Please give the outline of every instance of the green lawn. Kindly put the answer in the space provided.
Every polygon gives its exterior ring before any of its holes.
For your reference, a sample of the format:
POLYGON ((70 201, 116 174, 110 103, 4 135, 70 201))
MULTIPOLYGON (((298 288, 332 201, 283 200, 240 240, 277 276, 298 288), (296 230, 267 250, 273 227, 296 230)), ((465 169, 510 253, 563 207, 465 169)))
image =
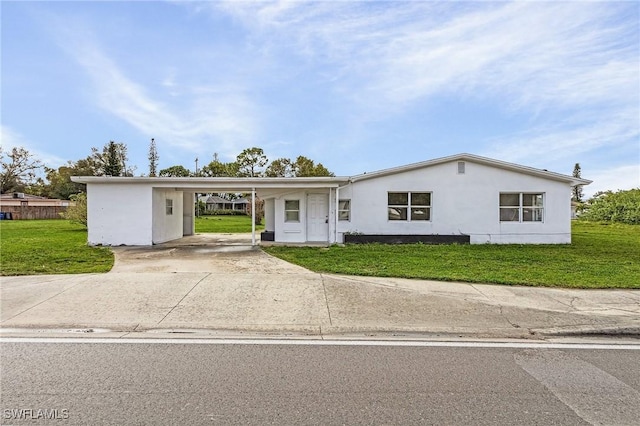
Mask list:
POLYGON ((108 272, 113 267, 113 254, 109 248, 91 247, 87 246, 87 230, 83 227, 65 220, 40 220, 6 221, 2 220, 0 224, 0 263, 2 275, 61 274, 108 272))
POLYGON ((601 224, 577 221, 573 225, 573 243, 569 245, 386 245, 378 244, 335 246, 327 248, 293 247, 267 247, 265 251, 280 258, 318 272, 385 277, 396 277, 516 285, 585 288, 640 288, 640 225, 601 224))
MULTIPOLYGON (((344 274, 412 278, 521 285, 587 288, 640 288, 640 226, 576 222, 573 226, 573 245, 383 245, 379 244, 336 246, 325 248, 295 247, 264 247, 266 252, 315 271, 344 274)), ((0 221, 0 262, 2 275, 49 274, 105 272, 113 266, 113 256, 109 248, 91 247, 86 245, 87 233, 83 227, 63 220, 33 221, 0 221)), ((210 216, 196 219, 196 232, 251 232, 251 219, 245 216, 210 216)))
MULTIPOLYGON (((205 216, 197 217, 195 223, 195 233, 250 233, 252 229, 251 222, 251 217, 246 215, 220 215, 218 216, 205 216)), ((264 225, 256 225, 256 231, 261 231, 264 229, 264 225)))

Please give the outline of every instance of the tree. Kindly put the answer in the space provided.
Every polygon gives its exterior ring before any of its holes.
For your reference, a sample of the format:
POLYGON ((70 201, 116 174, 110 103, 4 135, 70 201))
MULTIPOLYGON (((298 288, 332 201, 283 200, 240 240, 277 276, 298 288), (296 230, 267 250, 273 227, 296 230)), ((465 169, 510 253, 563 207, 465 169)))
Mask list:
POLYGON ((110 141, 106 147, 106 152, 104 156, 104 174, 108 176, 120 176, 124 168, 122 158, 119 154, 115 141, 110 141))
POLYGON ((204 166, 201 171, 201 175, 208 177, 232 177, 238 175, 238 163, 234 162, 226 163, 219 161, 217 153, 214 153, 213 160, 209 164, 204 166))
POLYGON ((40 176, 35 179, 36 180, 25 186, 23 192, 33 195, 45 197, 48 197, 47 190, 47 185, 45 181, 40 176))
POLYGON ((324 167, 321 163, 315 164, 313 160, 303 156, 298 156, 294 164, 293 164, 295 176, 298 177, 306 177, 329 176, 334 176, 334 174, 324 167))
POLYGON ((640 225, 640 188, 628 190, 620 190, 616 192, 608 191, 596 193, 584 207, 580 219, 592 221, 619 222, 634 225, 640 225))
POLYGON ((264 173, 268 177, 295 177, 294 167, 290 159, 284 158, 279 158, 271 162, 264 173))
POLYGON ((127 168, 126 163, 128 161, 127 152, 127 146, 123 143, 118 143, 111 141, 104 146, 102 151, 99 151, 96 147, 92 148, 92 157, 98 167, 99 172, 98 175, 115 176, 133 176, 134 168, 127 168))
POLYGON ((285 158, 280 158, 273 161, 267 168, 265 174, 269 177, 305 177, 328 176, 334 176, 334 174, 324 167, 321 163, 315 164, 313 160, 303 156, 298 156, 295 161, 285 158))
POLYGON ((26 149, 22 147, 13 147, 9 153, 6 154, 0 145, 0 193, 22 191, 28 185, 33 182, 36 176, 36 172, 43 167, 42 163, 39 159, 35 159, 33 155, 26 149))
MULTIPOLYGON (((572 200, 576 202, 582 202, 583 192, 582 185, 576 185, 572 187, 572 200)), ((576 163, 574 167, 573 173, 573 177, 577 178, 581 178, 581 168, 579 163, 576 163)))
POLYGON ((73 195, 85 191, 85 185, 77 183, 71 181, 71 176, 80 175, 75 171, 75 166, 72 162, 68 162, 67 164, 56 169, 45 167, 46 178, 48 182, 44 189, 44 193, 48 198, 69 199, 73 195))
POLYGON ((45 167, 46 178, 48 183, 43 185, 41 193, 39 194, 50 198, 69 199, 72 195, 77 194, 86 190, 86 184, 76 183, 71 181, 71 176, 94 176, 100 174, 99 167, 92 156, 82 159, 75 162, 69 161, 64 165, 56 169, 45 167))
POLYGON ((263 168, 269 162, 262 148, 254 147, 243 150, 237 157, 238 171, 238 176, 243 177, 256 177, 263 176, 263 168))
MULTIPOLYGON (((261 224, 264 217, 264 200, 263 200, 256 198, 255 203, 256 208, 255 215, 255 222, 254 220, 255 225, 259 225, 261 224)), ((252 205, 248 203, 247 208, 247 215, 252 216, 252 205)))
POLYGON ((191 172, 187 169, 180 165, 176 165, 165 169, 160 170, 159 175, 163 177, 187 177, 191 175, 191 172))
POLYGON ((157 166, 159 158, 159 156, 157 152, 156 145, 154 138, 152 138, 150 143, 149 150, 148 158, 149 162, 149 177, 156 177, 157 166))
POLYGON ((196 209, 196 216, 202 216, 205 214, 206 210, 206 202, 200 199, 197 199, 195 207, 196 209))

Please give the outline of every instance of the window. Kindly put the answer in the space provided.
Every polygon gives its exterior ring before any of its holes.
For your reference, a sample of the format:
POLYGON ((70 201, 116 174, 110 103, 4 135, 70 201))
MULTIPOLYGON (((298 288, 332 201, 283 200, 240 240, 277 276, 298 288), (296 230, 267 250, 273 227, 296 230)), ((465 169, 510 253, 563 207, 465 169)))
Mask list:
POLYGON ((166 215, 173 215, 173 199, 166 199, 165 207, 166 209, 166 215))
POLYGON ((427 221, 431 220, 431 193, 425 192, 388 192, 388 220, 413 221, 427 221))
POLYGON ((300 200, 285 200, 285 222, 299 222, 300 214, 300 200))
POLYGON ((350 221, 350 200, 339 200, 338 209, 338 219, 341 221, 350 221))
POLYGON ((500 221, 507 222, 542 222, 544 212, 543 193, 500 193, 500 221))
POLYGON ((459 174, 465 174, 465 162, 463 161, 459 161, 457 164, 458 171, 456 172, 459 174))

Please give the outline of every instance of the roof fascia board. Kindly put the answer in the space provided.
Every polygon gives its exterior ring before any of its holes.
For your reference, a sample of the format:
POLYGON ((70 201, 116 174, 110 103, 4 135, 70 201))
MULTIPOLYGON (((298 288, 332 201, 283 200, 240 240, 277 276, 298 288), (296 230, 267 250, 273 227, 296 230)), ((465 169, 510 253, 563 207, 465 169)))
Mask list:
POLYGON ((88 176, 71 176, 73 182, 88 184, 122 184, 122 183, 147 185, 157 188, 192 188, 196 189, 207 188, 225 188, 240 189, 263 188, 332 188, 344 183, 348 182, 348 178, 332 177, 300 178, 213 178, 179 177, 172 178, 126 177, 88 176))

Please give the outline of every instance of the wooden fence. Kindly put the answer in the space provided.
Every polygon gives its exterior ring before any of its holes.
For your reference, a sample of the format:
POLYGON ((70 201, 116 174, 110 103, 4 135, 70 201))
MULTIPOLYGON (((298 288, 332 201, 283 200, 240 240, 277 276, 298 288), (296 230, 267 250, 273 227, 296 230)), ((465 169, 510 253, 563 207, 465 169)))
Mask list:
POLYGON ((23 220, 46 219, 62 219, 60 213, 65 212, 67 207, 59 206, 12 206, 0 205, 0 211, 4 213, 10 213, 13 220, 23 220))

